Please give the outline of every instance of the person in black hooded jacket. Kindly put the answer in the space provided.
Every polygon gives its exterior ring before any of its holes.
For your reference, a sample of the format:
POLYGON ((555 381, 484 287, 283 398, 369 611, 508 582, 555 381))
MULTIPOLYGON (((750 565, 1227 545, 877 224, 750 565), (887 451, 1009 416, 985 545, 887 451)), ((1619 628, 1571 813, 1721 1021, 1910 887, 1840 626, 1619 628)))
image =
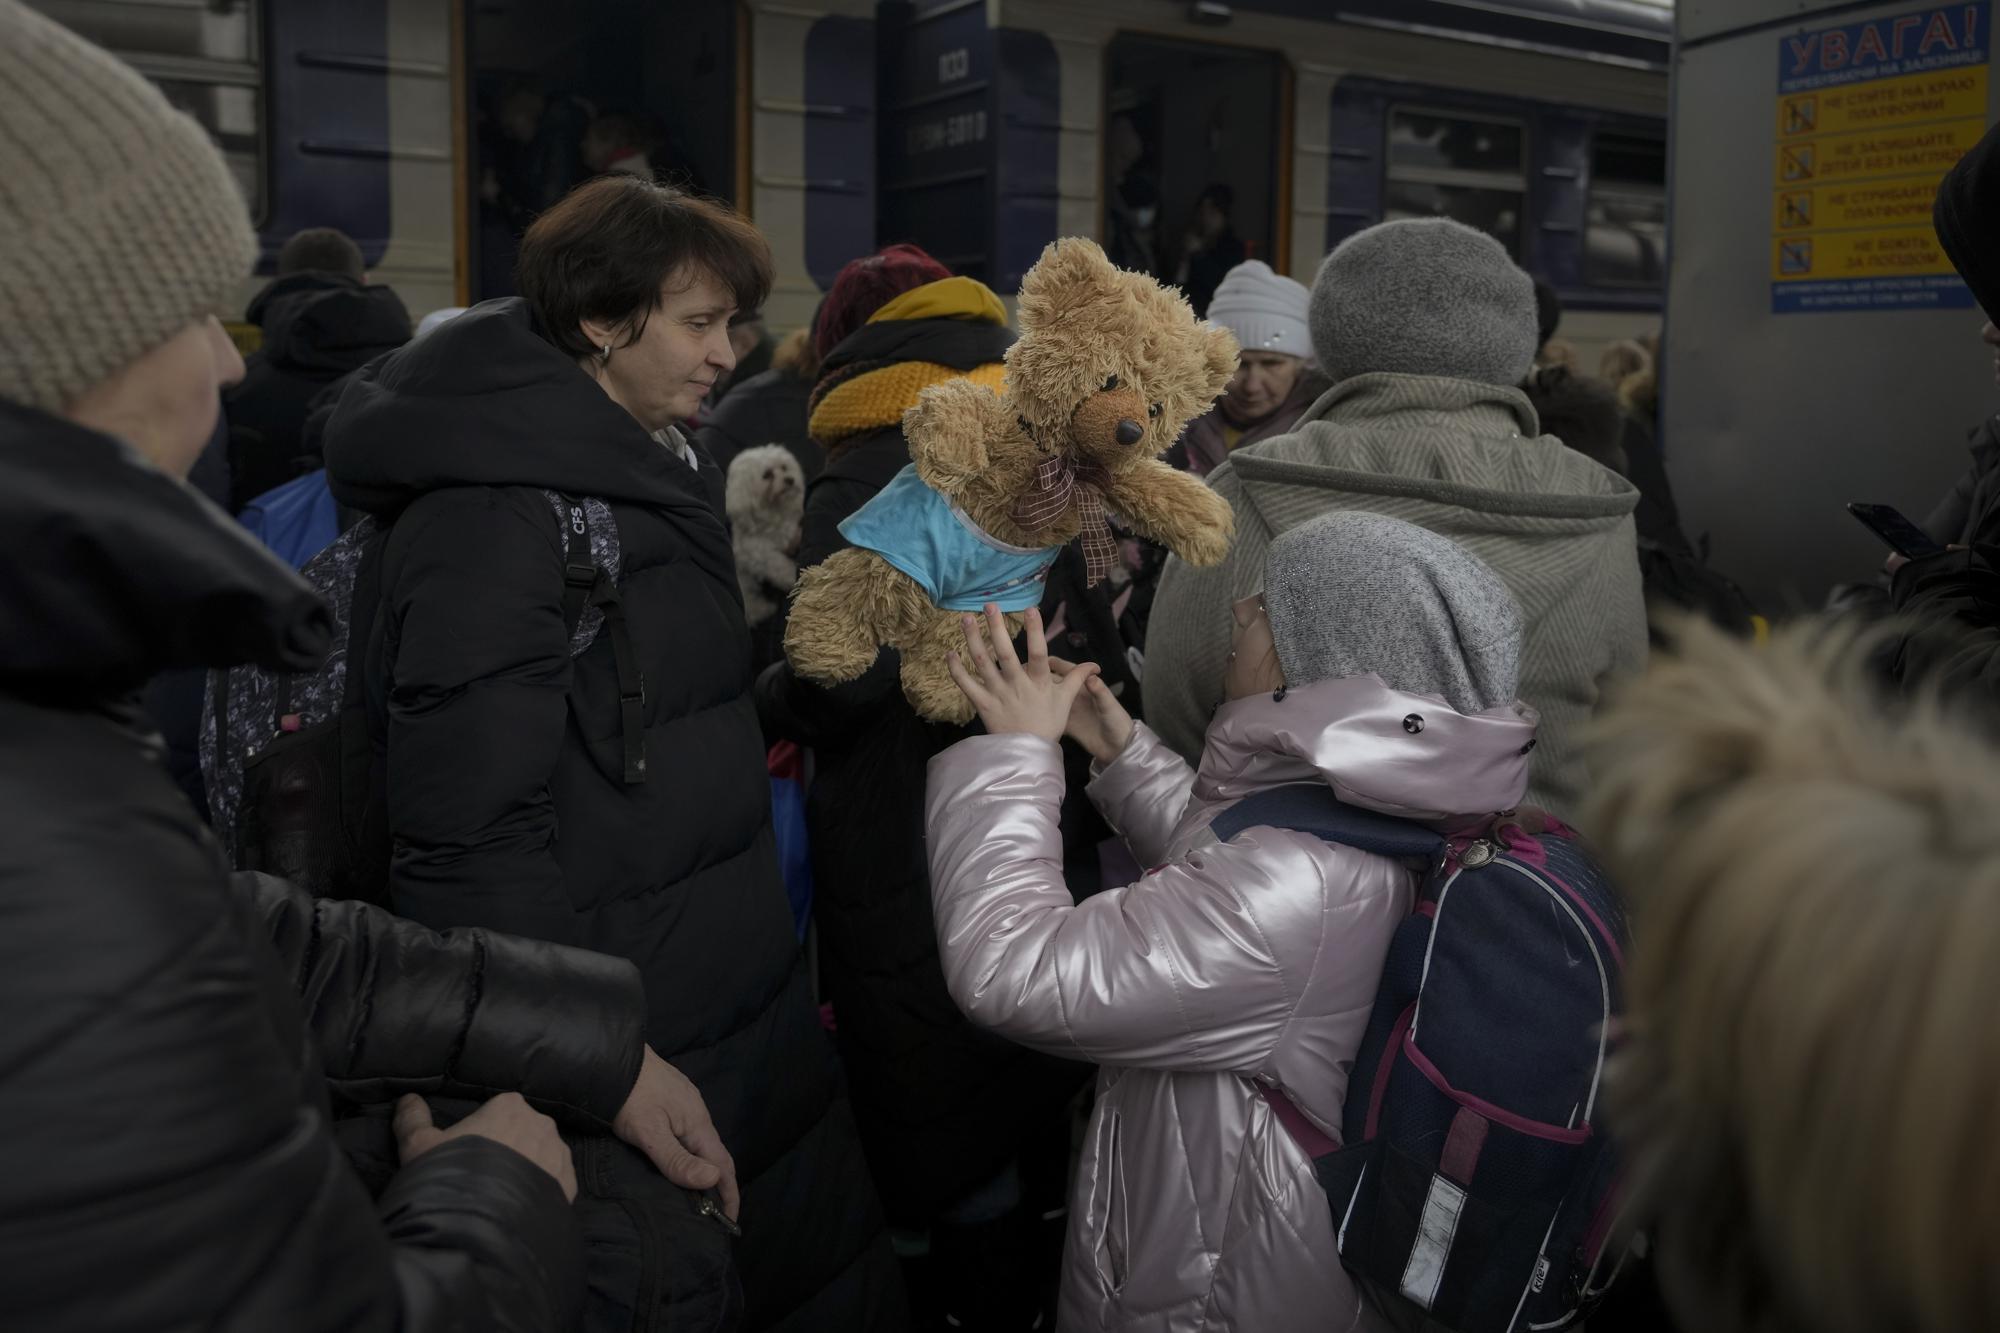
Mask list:
POLYGON ((138 687, 159 670, 247 663, 294 671, 317 663, 329 644, 329 615, 311 591, 184 482, 243 363, 210 311, 246 272, 256 245, 229 170, 203 131, 126 65, 11 0, 0 3, 0 170, 11 187, 0 200, 0 311, 51 298, 94 314, 0 342, 0 800, 11 826, 0 848, 0 1306, 8 1326, 38 1329, 558 1333, 572 1327, 583 1295, 572 1161, 552 1121, 521 1100, 531 1096, 581 1129, 610 1127, 675 1172, 689 1104, 663 1095, 669 1070, 641 1044, 639 978, 627 963, 473 931, 440 936, 357 904, 318 903, 275 879, 227 875, 221 852, 172 783, 138 707, 138 687), (395 1168, 373 1201, 329 1130, 330 1093, 360 1104, 397 1097, 395 1168), (489 1101, 441 1132, 420 1093, 489 1101), (114 276, 94 292, 62 291, 63 273, 114 276), (48 151, 23 158, 8 145, 33 141, 48 151))
POLYGON ((649 1037, 701 1088, 743 1181, 741 1263, 748 1327, 840 1331, 900 1327, 902 1289, 797 943, 776 857, 762 739, 749 689, 749 643, 729 543, 694 454, 675 427, 729 366, 728 314, 760 299, 770 280, 769 250, 751 225, 723 206, 622 174, 585 183, 541 217, 523 239, 519 275, 524 297, 485 302, 361 372, 344 390, 325 438, 333 494, 388 524, 373 635, 357 652, 380 749, 393 856, 388 890, 397 912, 434 927, 477 925, 608 952, 636 963, 646 983, 649 1037), (564 612, 566 554, 549 492, 597 510, 618 539, 613 575, 626 634, 603 630, 573 659, 564 612))
MULTIPOLYGON (((1926 522, 1935 536, 1951 545, 1944 553, 1916 560, 1891 557, 1890 611, 1910 623, 1885 652, 1892 678, 1905 688, 1928 685, 1991 710, 2000 684, 2000 486, 1993 482, 1993 451, 1974 436, 1972 468, 1926 522)), ((1994 226, 2000 222, 2000 126, 1995 126, 1952 169, 1941 183, 1934 206, 1934 227, 1943 248, 1992 325, 2000 319, 2000 246, 1994 242, 1994 226)))
MULTIPOLYGON (((831 689, 803 680, 781 661, 759 677, 758 702, 768 735, 812 747, 817 767, 806 805, 821 968, 872 1171, 894 1225, 930 1237, 930 1263, 914 1267, 939 1294, 942 1311, 967 1329, 1032 1328, 1039 1295, 1017 1162, 1036 1136, 1065 1129, 1061 1109, 1088 1076, 1086 1067, 1037 1054, 973 1027, 950 999, 939 961, 924 846, 923 805, 926 762, 968 733, 920 718, 901 693, 895 652, 886 651, 863 678, 831 689)), ((838 526, 911 462, 900 420, 923 386, 960 375, 997 387, 1011 335, 999 297, 972 279, 952 276, 922 252, 894 248, 848 265, 823 304, 817 334, 828 348, 813 396, 812 435, 827 451, 827 466, 808 489, 798 566, 807 569, 848 545, 838 526)))
POLYGON ((279 253, 276 278, 251 302, 246 317, 263 331, 263 345, 247 359, 244 380, 226 395, 225 408, 230 435, 231 512, 239 511, 254 498, 320 465, 308 452, 303 433, 312 402, 326 388, 384 352, 406 343, 411 335, 410 317, 400 298, 387 286, 367 283, 362 254, 351 238, 333 228, 314 228, 294 234, 279 253))

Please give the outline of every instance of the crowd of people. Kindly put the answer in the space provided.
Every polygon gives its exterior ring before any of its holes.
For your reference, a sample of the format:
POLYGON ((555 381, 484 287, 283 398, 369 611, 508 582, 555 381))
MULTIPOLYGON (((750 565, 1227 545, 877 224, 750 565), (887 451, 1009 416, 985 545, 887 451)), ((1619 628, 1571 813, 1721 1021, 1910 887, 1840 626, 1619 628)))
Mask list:
MULTIPOLYGON (((738 475, 797 508, 781 564, 808 570, 849 545, 850 520, 912 464, 903 417, 934 384, 1002 386, 1013 336, 1004 295, 903 243, 846 264, 803 330, 766 332, 771 250, 737 211, 620 166, 629 136, 604 127, 596 175, 537 209, 519 241, 514 296, 412 322, 338 231, 294 236, 248 313, 264 340, 246 362, 216 319, 258 252, 230 173, 202 131, 129 67, 12 0, 0 4, 0 563, 0 921, 0 1324, 54 1329, 1438 1330, 1438 1271, 1383 1285, 1363 1271, 1322 1164, 1356 1141, 1350 1091, 1384 1079, 1374 1024, 1386 963, 1406 923, 1442 907, 1396 847, 1238 815, 1304 791, 1471 854, 1580 835, 1631 917, 1607 1106, 1546 1137, 1609 1133, 1628 1167, 1612 1232, 1627 1260, 1590 1329, 1947 1331, 2000 1322, 1984 1256, 1992 1083, 1981 1012, 2000 770, 1984 721, 2000 651, 1995 423, 1974 433, 1971 470, 1926 522, 1942 553, 1890 562, 1840 613, 1770 626, 1683 533, 1657 439, 1656 345, 1617 344, 1588 372, 1559 335, 1560 308, 1492 237, 1441 218, 1383 223, 1336 247, 1307 287, 1252 259, 1186 276, 1241 349, 1235 378, 1167 456, 1229 503, 1235 536, 1223 563, 1197 570, 1124 530, 1108 578, 1065 548, 1018 637, 997 611, 968 617, 951 673, 979 720, 931 722, 902 694, 894 652, 838 687, 805 678, 784 658, 782 588, 751 623, 730 518, 738 475), (772 755, 808 754, 809 912, 781 866, 772 755), (325 831, 373 878, 358 897, 316 895, 316 859, 325 831), (248 755, 233 743, 246 691, 277 722, 248 755)), ((1984 225, 2000 208, 2000 137, 1990 136, 1945 181, 1937 230, 1985 310, 2000 311, 1984 225)), ((1441 1079, 1462 1203, 1488 1127, 1521 1125, 1441 1079)))

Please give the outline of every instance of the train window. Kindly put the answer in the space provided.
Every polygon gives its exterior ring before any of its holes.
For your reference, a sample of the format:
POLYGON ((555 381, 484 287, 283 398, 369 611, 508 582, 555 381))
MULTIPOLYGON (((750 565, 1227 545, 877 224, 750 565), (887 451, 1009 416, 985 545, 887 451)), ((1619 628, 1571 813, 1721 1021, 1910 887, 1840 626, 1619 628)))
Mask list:
POLYGON ((114 52, 152 80, 174 106, 192 115, 215 138, 243 192, 253 218, 261 222, 264 215, 263 42, 260 0, 36 0, 36 6, 56 21, 114 52))
POLYGON ((1663 282, 1666 238, 1666 150, 1664 141, 1656 136, 1599 131, 1592 145, 1584 260, 1585 280, 1593 285, 1658 287, 1663 282))
POLYGON ((1521 247, 1527 186, 1525 125, 1520 121, 1461 113, 1397 107, 1389 116, 1384 219, 1446 216, 1491 233, 1518 257, 1521 247))

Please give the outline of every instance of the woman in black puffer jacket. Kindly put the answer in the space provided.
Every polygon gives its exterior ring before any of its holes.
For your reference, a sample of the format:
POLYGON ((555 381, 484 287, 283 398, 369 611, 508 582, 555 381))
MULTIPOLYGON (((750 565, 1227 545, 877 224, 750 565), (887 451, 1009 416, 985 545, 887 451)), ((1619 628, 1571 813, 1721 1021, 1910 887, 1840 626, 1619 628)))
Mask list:
POLYGON ((743 1181, 741 1264, 748 1327, 843 1332, 901 1327, 902 1288, 796 939, 776 857, 762 738, 750 692, 750 647, 729 544, 700 459, 675 428, 730 365, 729 314, 758 304, 770 279, 769 251, 751 226, 725 208, 630 176, 590 181, 540 217, 521 246, 521 297, 484 303, 360 372, 344 392, 325 436, 332 493, 390 526, 381 558, 381 597, 369 643, 357 646, 381 753, 394 858, 388 887, 396 911, 431 926, 476 925, 607 952, 636 963, 646 985, 648 1038, 700 1087, 743 1181), (576 653, 564 611, 566 543, 550 494, 587 510, 593 536, 616 532, 616 550, 594 550, 620 601, 579 621, 576 653))

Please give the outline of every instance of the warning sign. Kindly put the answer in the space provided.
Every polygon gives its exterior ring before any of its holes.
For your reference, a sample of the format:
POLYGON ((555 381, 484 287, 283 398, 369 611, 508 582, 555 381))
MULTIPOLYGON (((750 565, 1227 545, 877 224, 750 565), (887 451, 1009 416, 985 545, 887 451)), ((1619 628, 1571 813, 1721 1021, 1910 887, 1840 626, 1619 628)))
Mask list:
POLYGON ((1938 181, 1979 139, 1986 129, 1990 0, 1977 0, 1782 37, 1774 128, 1771 276, 1773 312, 1971 306, 1973 300, 1939 247, 1930 221, 1938 181))

